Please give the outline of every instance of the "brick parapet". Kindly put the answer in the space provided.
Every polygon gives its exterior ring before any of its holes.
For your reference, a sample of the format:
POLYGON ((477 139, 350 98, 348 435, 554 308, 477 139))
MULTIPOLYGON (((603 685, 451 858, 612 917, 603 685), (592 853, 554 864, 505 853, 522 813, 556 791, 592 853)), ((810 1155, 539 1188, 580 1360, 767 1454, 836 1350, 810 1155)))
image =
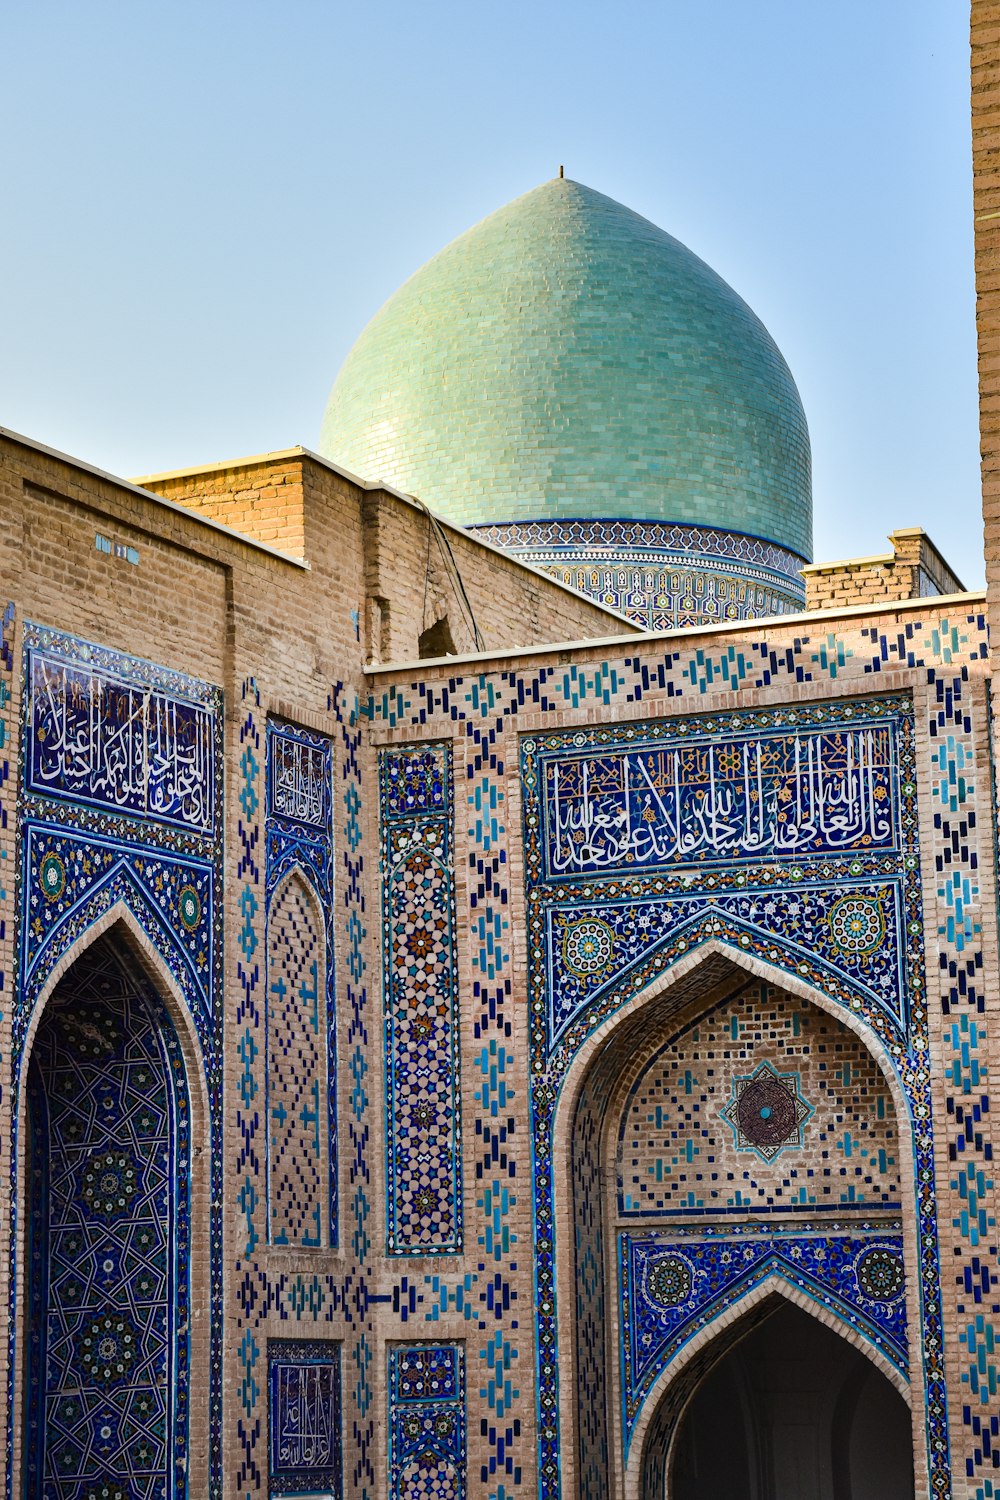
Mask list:
POLYGON ((921 528, 906 528, 891 532, 889 539, 893 549, 888 553, 802 567, 806 588, 806 611, 858 605, 877 606, 889 601, 961 593, 963 586, 930 538, 921 528))

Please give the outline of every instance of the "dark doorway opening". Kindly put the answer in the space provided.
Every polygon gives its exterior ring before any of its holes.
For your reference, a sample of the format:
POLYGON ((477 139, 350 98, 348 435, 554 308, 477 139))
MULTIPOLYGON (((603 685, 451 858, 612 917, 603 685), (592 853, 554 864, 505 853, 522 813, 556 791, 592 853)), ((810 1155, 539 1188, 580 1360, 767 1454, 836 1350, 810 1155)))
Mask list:
POLYGON ((894 1386, 859 1350, 798 1307, 775 1297, 774 1312, 725 1353, 701 1381, 682 1418, 675 1442, 668 1493, 671 1500, 913 1500, 912 1428, 909 1408, 894 1386))

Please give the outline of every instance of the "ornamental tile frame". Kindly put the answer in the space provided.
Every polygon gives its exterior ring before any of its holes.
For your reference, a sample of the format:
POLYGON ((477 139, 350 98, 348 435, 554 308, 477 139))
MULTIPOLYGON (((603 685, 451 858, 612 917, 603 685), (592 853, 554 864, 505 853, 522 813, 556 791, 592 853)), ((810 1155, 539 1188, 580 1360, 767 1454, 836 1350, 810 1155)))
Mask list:
MULTIPOLYGON (((23 1138, 19 1120, 26 1048, 54 973, 82 938, 126 913, 171 977, 197 1038, 208 1108, 206 1151, 210 1163, 208 1421, 209 1485, 212 1496, 221 1488, 223 1263, 222 1254, 222 1131, 222 692, 211 684, 48 627, 24 623, 18 830, 22 854, 18 874, 19 937, 17 990, 13 1008, 11 1108, 14 1140, 23 1138)), ((11 1368, 19 1357, 15 1311, 24 1272, 17 1264, 17 1234, 11 1236, 11 1368)), ((19 1152, 10 1159, 12 1200, 18 1202, 19 1152)), ((188 1089, 197 1095, 198 1081, 188 1076, 188 1089)), ((15 1412, 7 1403, 10 1438, 15 1412)))
MULTIPOLYGON (((595 1030, 684 956, 721 943, 835 1000, 866 1023, 899 1076, 913 1129, 915 1184, 934 1182, 933 1155, 912 700, 900 694, 532 734, 521 740, 530 1023, 541 1479, 558 1493, 558 1366, 547 1352, 557 1347, 554 1127, 560 1093, 581 1046, 595 1030), (598 972, 564 974, 565 946, 549 918, 553 909, 589 918, 599 910, 613 938, 612 957, 598 972), (860 892, 870 905, 862 955, 836 906, 860 892), (888 947, 891 960, 872 987, 866 966, 888 947), (871 894, 873 878, 879 891, 895 891, 899 920, 890 922, 888 902, 871 894), (785 903, 768 912, 767 891, 785 890, 785 903), (792 905, 796 927, 793 941, 784 925, 792 905), (677 903, 682 920, 658 920, 677 903)), ((920 1198, 922 1344, 927 1352, 943 1348, 936 1205, 933 1196, 920 1198)), ((948 1481, 945 1380, 931 1366, 927 1380, 928 1445, 936 1494, 948 1481)))

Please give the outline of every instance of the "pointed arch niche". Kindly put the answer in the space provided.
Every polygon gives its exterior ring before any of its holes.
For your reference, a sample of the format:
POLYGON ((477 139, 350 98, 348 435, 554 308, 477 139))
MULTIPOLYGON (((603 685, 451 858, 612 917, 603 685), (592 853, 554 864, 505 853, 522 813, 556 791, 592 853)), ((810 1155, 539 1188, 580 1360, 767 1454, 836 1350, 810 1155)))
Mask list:
POLYGON ((325 927, 319 895, 298 864, 281 879, 270 898, 267 922, 267 1031, 268 1205, 268 1234, 271 1245, 310 1248, 328 1246, 330 1215, 330 1116, 328 1065, 327 967, 325 927))
MULTIPOLYGON (((717 944, 690 956, 605 1023, 585 1044, 565 1080, 555 1119, 554 1156, 568 1163, 556 1185, 558 1343, 565 1364, 559 1393, 563 1495, 578 1500, 687 1500, 671 1479, 678 1423, 703 1381, 733 1345, 786 1304, 795 1303, 860 1352, 896 1393, 922 1414, 920 1359, 909 1369, 906 1336, 920 1343, 912 1153, 905 1100, 879 1043, 847 1009, 804 984, 717 944)), ((915 1470, 926 1475, 925 1423, 915 1415, 911 1423, 915 1470)), ((877 1398, 855 1378, 858 1404, 877 1398)), ((756 1500, 773 1500, 766 1485, 747 1492, 756 1500)), ((736 1366, 726 1366, 718 1378, 737 1380, 736 1366)), ((835 1500, 855 1500, 842 1483, 835 1500)))
POLYGON ((126 908, 119 904, 85 932, 61 958, 41 992, 26 1036, 18 1088, 18 1214, 16 1301, 20 1334, 16 1347, 21 1405, 15 1424, 15 1494, 72 1498, 90 1489, 184 1500, 208 1484, 208 1410, 192 1393, 208 1390, 210 1362, 208 1319, 191 1319, 192 1278, 209 1276, 209 1111, 204 1071, 195 1026, 166 966, 126 908))

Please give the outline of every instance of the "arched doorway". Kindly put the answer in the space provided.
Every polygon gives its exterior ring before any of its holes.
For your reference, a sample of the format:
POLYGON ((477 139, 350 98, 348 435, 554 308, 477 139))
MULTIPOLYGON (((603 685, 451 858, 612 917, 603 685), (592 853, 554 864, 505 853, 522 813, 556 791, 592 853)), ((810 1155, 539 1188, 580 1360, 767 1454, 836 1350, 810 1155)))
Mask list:
POLYGON ((853 1345, 795 1305, 776 1296, 768 1300, 768 1315, 735 1343, 733 1338, 698 1384, 678 1425, 669 1462, 667 1488, 644 1492, 643 1500, 882 1500, 911 1500, 913 1489, 911 1418, 906 1402, 882 1372, 853 1345))
MULTIPOLYGON (((722 1355, 710 1332, 733 1319, 735 1304, 751 1302, 757 1317, 765 1288, 779 1286, 805 1307, 817 1303, 864 1338, 873 1362, 901 1390, 907 1389, 907 1265, 913 1254, 912 1233, 904 1226, 901 1182, 908 1161, 891 1077, 848 1016, 811 991, 750 977, 724 955, 712 954, 643 1002, 581 1061, 579 1080, 558 1120, 571 1165, 568 1200, 574 1230, 560 1285, 560 1328, 569 1334, 576 1369, 559 1408, 575 1447, 564 1490, 580 1500, 668 1495, 665 1460, 693 1386, 722 1355), (669 1443, 650 1443, 651 1428, 669 1426, 669 1443), (659 1452, 647 1479, 644 1454, 659 1452)), ((739 1336, 748 1335, 754 1318, 747 1312, 739 1336)), ((909 1440, 920 1447, 919 1423, 909 1440)))
POLYGON ((94 941, 62 977, 47 1004, 32 1046, 27 1079, 27 1348, 24 1467, 26 1500, 75 1500, 92 1494, 100 1500, 181 1500, 186 1493, 190 1204, 190 1109, 182 1051, 167 1012, 123 945, 108 933, 94 941))

